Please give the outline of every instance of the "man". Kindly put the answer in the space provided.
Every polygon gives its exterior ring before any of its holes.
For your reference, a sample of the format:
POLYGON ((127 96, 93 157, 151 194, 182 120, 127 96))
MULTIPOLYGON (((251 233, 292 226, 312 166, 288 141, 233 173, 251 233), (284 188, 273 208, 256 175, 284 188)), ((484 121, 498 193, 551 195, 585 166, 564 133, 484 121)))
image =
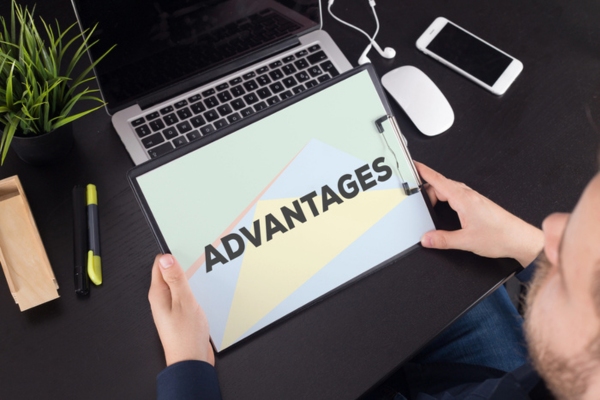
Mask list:
MULTIPOLYGON (((542 223, 543 232, 519 219, 463 184, 447 179, 424 165, 417 163, 420 175, 427 182, 426 189, 433 203, 446 200, 459 216, 462 228, 453 232, 439 231, 428 232, 422 239, 421 244, 427 248, 468 250, 485 257, 513 257, 524 266, 529 265, 544 248, 528 295, 525 331, 533 364, 555 395, 561 399, 600 399, 600 172, 589 183, 572 214, 552 214, 542 223)), ((181 268, 169 254, 156 257, 149 297, 154 318, 165 352, 168 368, 158 376, 158 398, 213 398, 219 398, 218 385, 213 367, 214 357, 209 343, 206 319, 193 297, 181 268)), ((446 362, 430 363, 424 361, 419 365, 431 380, 425 383, 435 386, 439 383, 432 377, 455 375, 441 392, 421 385, 416 393, 413 387, 395 398, 439 399, 532 398, 545 395, 536 383, 537 379, 527 364, 519 366, 518 360, 510 364, 519 368, 513 371, 481 364, 450 364, 446 362), (483 371, 464 378, 455 371, 483 371)), ((412 362, 420 361, 418 355, 412 362)))

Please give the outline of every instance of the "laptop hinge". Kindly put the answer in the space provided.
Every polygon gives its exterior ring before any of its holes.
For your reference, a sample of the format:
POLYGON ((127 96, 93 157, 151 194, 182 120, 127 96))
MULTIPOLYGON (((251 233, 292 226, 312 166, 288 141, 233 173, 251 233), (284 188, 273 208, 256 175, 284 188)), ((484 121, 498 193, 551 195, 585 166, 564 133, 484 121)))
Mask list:
POLYGON ((198 87, 251 65, 289 49, 300 45, 300 41, 296 36, 280 42, 261 50, 253 53, 247 56, 190 78, 160 89, 155 92, 142 97, 137 102, 142 109, 146 109, 174 97, 198 87))

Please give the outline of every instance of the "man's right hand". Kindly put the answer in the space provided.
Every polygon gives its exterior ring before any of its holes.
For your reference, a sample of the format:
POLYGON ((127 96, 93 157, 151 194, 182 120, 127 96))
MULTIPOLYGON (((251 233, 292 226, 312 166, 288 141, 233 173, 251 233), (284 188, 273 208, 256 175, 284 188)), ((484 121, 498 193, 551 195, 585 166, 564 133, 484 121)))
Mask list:
POLYGON ((151 307, 152 315, 164 349, 167 367, 180 361, 193 360, 205 361, 214 366, 214 354, 209 339, 209 329, 206 316, 194 297, 183 269, 172 255, 168 254, 156 255, 153 268, 151 284, 148 296, 151 307))
POLYGON ((470 251, 481 256, 493 258, 514 258, 524 267, 533 262, 543 249, 544 239, 542 231, 515 216, 464 184, 446 178, 442 175, 421 163, 415 162, 419 174, 427 182, 425 188, 433 206, 439 201, 447 201, 451 208, 457 212, 461 225, 461 229, 454 231, 437 230, 428 232, 421 238, 421 243, 424 247, 439 249, 454 249, 470 251))

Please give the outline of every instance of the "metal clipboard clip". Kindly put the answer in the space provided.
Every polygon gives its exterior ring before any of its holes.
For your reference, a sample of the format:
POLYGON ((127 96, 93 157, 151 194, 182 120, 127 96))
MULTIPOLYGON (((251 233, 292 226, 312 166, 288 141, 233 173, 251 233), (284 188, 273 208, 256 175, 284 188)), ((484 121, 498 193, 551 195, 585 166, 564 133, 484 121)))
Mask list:
POLYGON ((382 136, 387 148, 390 150, 394 157, 396 162, 396 168, 402 182, 402 186, 407 196, 420 192, 422 184, 407 147, 407 143, 398 126, 394 117, 390 115, 385 115, 375 121, 375 124, 378 131, 382 136), (389 121, 400 149, 402 153, 399 158, 395 151, 391 147, 385 134, 384 122, 389 121), (414 183, 412 189, 410 183, 414 183))

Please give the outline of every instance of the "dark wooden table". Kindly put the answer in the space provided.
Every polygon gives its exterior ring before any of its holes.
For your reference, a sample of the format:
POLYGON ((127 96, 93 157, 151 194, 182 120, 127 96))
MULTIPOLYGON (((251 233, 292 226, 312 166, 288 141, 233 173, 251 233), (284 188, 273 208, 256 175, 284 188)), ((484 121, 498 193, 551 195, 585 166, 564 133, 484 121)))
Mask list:
MULTIPOLYGON (((536 226, 549 212, 570 210, 597 167, 596 154, 600 138, 600 5, 599 1, 439 0, 379 0, 377 8, 381 23, 379 44, 396 48, 397 58, 385 61, 373 51, 369 54, 379 75, 401 65, 415 65, 429 75, 446 95, 457 117, 448 133, 431 139, 421 135, 395 104, 394 109, 414 157, 451 177, 464 182, 536 226), (445 16, 523 61, 524 71, 505 95, 498 98, 419 52, 413 43, 436 16, 445 16)), ((74 123, 76 146, 62 164, 38 169, 23 163, 11 152, 0 170, 0 178, 19 174, 60 287, 61 298, 23 313, 15 306, 4 279, 0 279, 0 399, 149 399, 155 397, 155 376, 164 366, 163 352, 152 320, 147 299, 151 265, 158 248, 126 180, 126 173, 133 165, 105 113, 99 111, 74 123), (71 189, 77 183, 90 183, 98 186, 104 273, 104 286, 94 289, 88 299, 78 299, 73 291, 71 189)), ((420 248, 415 251, 217 357, 217 367, 224 396, 229 399, 354 399, 377 383, 517 268, 515 262, 487 260, 466 253, 429 251, 420 248)), ((325 13, 325 28, 355 64, 367 43, 366 38, 334 21, 325 13)), ((367 1, 336 0, 336 14, 371 32, 376 28, 367 1)), ((39 0, 36 12, 47 20, 57 19, 64 25, 75 20, 69 0, 39 0)), ((441 207, 441 221, 444 226, 457 226, 452 213, 441 207)), ((8 14, 9 0, 0 1, 0 15, 8 14)))

